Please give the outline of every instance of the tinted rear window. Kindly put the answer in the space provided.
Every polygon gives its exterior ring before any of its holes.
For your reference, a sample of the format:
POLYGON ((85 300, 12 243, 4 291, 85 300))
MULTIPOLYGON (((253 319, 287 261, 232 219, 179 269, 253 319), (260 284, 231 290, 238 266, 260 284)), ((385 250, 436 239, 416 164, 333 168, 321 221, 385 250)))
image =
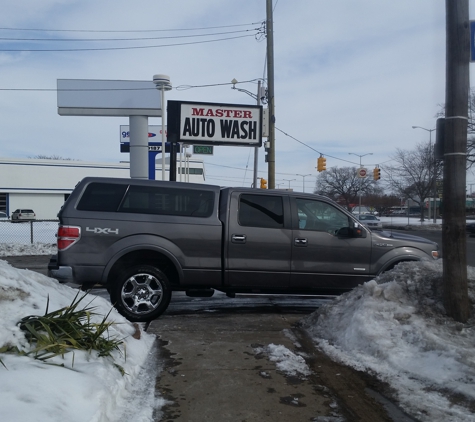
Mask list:
POLYGON ((212 214, 214 205, 214 192, 191 189, 176 189, 163 187, 127 185, 100 183, 91 183, 87 187, 77 207, 78 210, 91 211, 118 212, 150 214, 191 216, 198 217, 208 217, 212 214))
POLYGON ((284 222, 282 197, 278 196, 246 194, 243 194, 240 196, 239 209, 239 221, 240 225, 245 226, 269 228, 282 228, 284 222))
POLYGON ((101 183, 90 183, 87 187, 77 207, 78 210, 91 211, 96 211, 113 212, 117 210, 123 198, 128 185, 101 183))
POLYGON ((176 189, 160 187, 146 186, 130 186, 130 187, 118 212, 124 212, 167 215, 175 215, 199 217, 208 217, 213 213, 214 199, 214 193, 210 191, 206 191, 191 189, 176 189))

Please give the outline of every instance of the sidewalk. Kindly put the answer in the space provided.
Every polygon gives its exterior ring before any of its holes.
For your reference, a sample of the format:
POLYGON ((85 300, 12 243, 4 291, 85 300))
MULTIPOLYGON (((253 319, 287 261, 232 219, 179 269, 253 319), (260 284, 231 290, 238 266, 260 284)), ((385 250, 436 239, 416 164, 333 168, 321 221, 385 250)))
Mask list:
POLYGON ((246 314, 235 312, 186 315, 164 315, 150 324, 146 332, 157 335, 159 339, 160 360, 166 361, 156 384, 157 392, 169 402, 161 410, 160 420, 180 422, 260 422, 365 420, 374 422, 407 421, 404 414, 397 410, 389 417, 386 410, 374 397, 383 387, 373 383, 371 379, 349 368, 338 365, 319 352, 298 326, 302 314, 246 314), (308 374, 297 370, 292 376, 262 351, 269 345, 274 345, 288 349, 288 354, 304 356, 308 374))

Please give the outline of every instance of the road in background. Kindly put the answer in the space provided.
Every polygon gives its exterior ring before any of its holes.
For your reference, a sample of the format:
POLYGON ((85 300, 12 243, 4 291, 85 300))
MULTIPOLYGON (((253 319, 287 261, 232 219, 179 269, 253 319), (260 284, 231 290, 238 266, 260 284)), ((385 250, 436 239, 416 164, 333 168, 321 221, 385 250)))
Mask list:
MULTIPOLYGON (((392 230, 396 232, 418 236, 431 240, 438 243, 440 248, 442 251, 442 256, 443 258, 442 241, 442 234, 441 230, 392 230)), ((467 235, 466 239, 467 241, 467 265, 475 267, 475 237, 467 235)), ((391 230, 387 230, 385 231, 391 232, 391 230)))

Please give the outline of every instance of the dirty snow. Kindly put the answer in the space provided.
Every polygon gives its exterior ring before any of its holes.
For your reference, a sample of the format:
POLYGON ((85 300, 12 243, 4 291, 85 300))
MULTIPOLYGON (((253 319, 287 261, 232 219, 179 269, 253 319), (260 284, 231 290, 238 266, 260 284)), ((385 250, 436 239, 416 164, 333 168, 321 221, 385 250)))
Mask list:
POLYGON ((255 355, 265 354, 270 361, 275 363, 278 370, 289 376, 297 376, 304 379, 311 374, 311 372, 303 357, 296 354, 284 346, 280 345, 271 344, 264 347, 258 347, 254 348, 255 355))
POLYGON ((442 261, 425 261, 412 263, 402 263, 393 270, 339 297, 305 319, 304 325, 318 347, 334 359, 358 370, 368 372, 375 375, 394 389, 396 398, 407 413, 422 421, 475 421, 475 268, 468 266, 469 283, 472 317, 467 324, 458 323, 446 316, 442 302, 442 261))
MULTIPOLYGON (((154 396, 154 377, 149 377, 146 386, 141 376, 143 372, 152 373, 156 368, 148 363, 155 338, 142 331, 139 326, 140 339, 133 338, 136 328, 113 309, 108 319, 116 323, 109 329, 109 335, 124 340, 121 351, 114 352, 112 358, 99 358, 95 352, 76 351, 49 360, 44 363, 29 356, 20 356, 10 353, 0 353, 0 358, 4 365, 0 365, 0 404, 2 420, 12 422, 35 421, 104 422, 124 420, 121 415, 127 414, 132 395, 140 387, 140 394, 148 399, 134 410, 134 421, 150 421, 154 408, 160 408, 162 398, 154 396), (116 365, 120 365, 127 375, 122 376, 116 365)), ((43 275, 32 271, 16 269, 0 259, 0 346, 15 346, 24 351, 28 351, 30 347, 17 323, 22 318, 28 315, 44 315, 48 297, 50 311, 70 305, 76 295, 77 291, 43 275)), ((111 310, 111 304, 100 297, 91 296, 90 300, 84 300, 84 305, 90 304, 98 315, 92 318, 98 322, 111 310)))
MULTIPOLYGON (((394 397, 408 414, 421 421, 442 422, 475 421, 475 268, 468 267, 472 317, 467 324, 457 323, 445 316, 441 296, 441 262, 402 263, 394 270, 338 298, 305 319, 304 324, 316 345, 334 359, 358 370, 369 372, 388 384, 394 392, 394 397)), ((127 355, 116 353, 113 360, 75 351, 73 365, 71 353, 54 361, 64 367, 44 364, 31 358, 0 353, 0 357, 8 369, 1 367, 0 404, 3 419, 13 422, 25 420, 87 422, 130 420, 129 416, 140 422, 153 421, 152 409, 159 409, 164 403, 162 397, 156 397, 151 386, 156 368, 147 368, 147 362, 153 361, 160 365, 152 351, 153 338, 142 331, 140 340, 133 339, 134 327, 113 310, 111 317, 117 323, 110 333, 125 339, 127 355), (135 381, 148 373, 143 389, 135 381), (122 377, 113 362, 124 367, 127 375, 122 377)), ((15 269, 0 259, 0 348, 9 344, 28 349, 17 322, 26 315, 44 313, 48 295, 50 299, 50 310, 69 305, 77 291, 35 272, 15 269)), ((307 376, 310 371, 303 358, 280 345, 263 346, 259 352, 264 353, 283 373, 307 376)), ((0 244, 0 256, 51 254, 57 253, 55 244, 0 244)), ((93 303, 98 313, 105 315, 110 309, 110 303, 98 296, 93 303)))

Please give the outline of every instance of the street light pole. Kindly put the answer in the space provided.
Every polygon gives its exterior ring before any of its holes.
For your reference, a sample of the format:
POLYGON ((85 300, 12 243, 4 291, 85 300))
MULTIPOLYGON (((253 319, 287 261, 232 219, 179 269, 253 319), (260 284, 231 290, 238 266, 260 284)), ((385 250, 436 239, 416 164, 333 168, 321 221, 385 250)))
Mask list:
MULTIPOLYGON (((165 129, 166 115, 165 92, 171 90, 172 86, 168 75, 158 74, 153 76, 153 81, 156 86, 156 88, 161 90, 161 112, 162 116, 161 125, 162 135, 161 139, 162 151, 162 181, 166 180, 165 179, 165 154, 166 136, 165 129)), ((172 148, 170 148, 170 165, 173 158, 175 157, 172 157, 173 153, 172 148)), ((172 176, 170 171, 169 179, 176 180, 176 176, 174 175, 172 176)))
MULTIPOLYGON (((360 178, 359 200, 359 213, 357 214, 361 215, 361 202, 362 184, 363 178, 360 178)), ((369 155, 371 155, 374 153, 369 153, 361 155, 359 154, 353 153, 349 153, 349 155, 354 155, 359 157, 360 161, 359 160, 360 170, 362 167, 362 157, 369 155)), ((367 176, 368 175, 364 176, 367 177, 367 176)))
POLYGON ((289 191, 290 189, 290 183, 291 181, 295 181, 297 179, 282 179, 282 180, 290 182, 289 183, 289 191))
MULTIPOLYGON (((428 129, 423 127, 417 126, 412 126, 413 129, 421 129, 429 132, 430 137, 429 138, 429 151, 430 155, 429 176, 429 181, 432 185, 432 190, 434 203, 433 208, 433 222, 435 225, 436 221, 437 208, 436 199, 437 201, 436 192, 436 185, 435 181, 436 177, 436 172, 435 157, 433 156, 432 149, 431 136, 432 132, 437 129, 428 129), (432 176, 430 170, 433 164, 433 169, 432 176)), ((429 222, 430 220, 430 202, 428 207, 429 211, 429 222)))
MULTIPOLYGON (((257 100, 257 105, 261 105, 262 92, 261 91, 261 80, 258 80, 257 94, 252 93, 247 90, 238 87, 237 89, 235 85, 239 82, 234 78, 231 82, 233 85, 232 89, 235 89, 239 91, 247 94, 253 98, 257 100)), ((258 176, 257 178, 258 168, 258 157, 259 147, 255 146, 254 149, 254 160, 253 183, 253 187, 257 189, 257 182, 258 176)))
POLYGON ((310 176, 312 175, 310 174, 303 175, 301 174, 297 174, 295 175, 303 177, 303 191, 305 194, 305 177, 310 176))

